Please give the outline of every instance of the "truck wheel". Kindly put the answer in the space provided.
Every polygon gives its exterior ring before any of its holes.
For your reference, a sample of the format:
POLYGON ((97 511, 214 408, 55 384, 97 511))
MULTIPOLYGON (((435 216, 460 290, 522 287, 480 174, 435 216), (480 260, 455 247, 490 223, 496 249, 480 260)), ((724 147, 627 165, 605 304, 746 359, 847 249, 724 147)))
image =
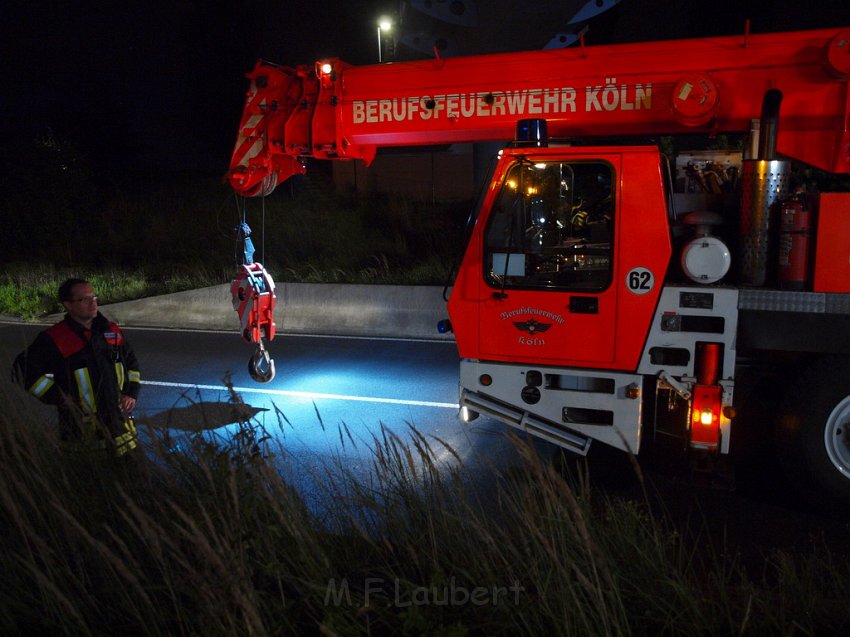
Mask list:
POLYGON ((827 357, 817 360, 795 383, 782 407, 777 425, 778 431, 777 445, 783 462, 792 481, 801 480, 800 486, 818 502, 828 505, 850 505, 850 359, 842 357, 827 357))

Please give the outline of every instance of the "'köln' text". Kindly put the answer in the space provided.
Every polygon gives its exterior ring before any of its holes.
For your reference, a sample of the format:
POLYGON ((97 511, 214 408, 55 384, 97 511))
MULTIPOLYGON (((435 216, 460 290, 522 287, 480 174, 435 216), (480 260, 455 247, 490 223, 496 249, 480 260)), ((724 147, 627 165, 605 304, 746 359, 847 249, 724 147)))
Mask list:
POLYGON ((352 124, 364 124, 439 119, 457 119, 477 117, 522 116, 540 116, 579 112, 601 112, 647 110, 652 108, 652 84, 616 84, 616 78, 605 78, 608 83, 594 86, 588 86, 580 90, 571 87, 553 88, 537 88, 485 93, 480 92, 372 100, 357 100, 352 103, 352 124))

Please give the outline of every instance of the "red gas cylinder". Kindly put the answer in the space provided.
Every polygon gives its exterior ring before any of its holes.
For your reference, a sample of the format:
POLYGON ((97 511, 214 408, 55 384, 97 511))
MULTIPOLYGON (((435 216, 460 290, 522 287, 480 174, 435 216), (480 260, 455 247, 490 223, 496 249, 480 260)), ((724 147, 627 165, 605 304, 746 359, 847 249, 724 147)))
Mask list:
POLYGON ((811 274, 811 246, 813 231, 811 211, 804 201, 798 198, 783 202, 780 209, 778 252, 778 280, 780 288, 790 290, 803 290, 808 288, 811 274))

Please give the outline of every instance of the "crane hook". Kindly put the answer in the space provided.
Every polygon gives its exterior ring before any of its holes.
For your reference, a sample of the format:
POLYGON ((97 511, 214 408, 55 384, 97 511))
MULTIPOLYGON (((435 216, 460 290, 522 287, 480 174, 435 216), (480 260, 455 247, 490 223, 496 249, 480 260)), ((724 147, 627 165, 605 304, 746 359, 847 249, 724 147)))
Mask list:
POLYGON ((253 380, 260 383, 265 383, 271 381, 275 375, 275 364, 268 351, 264 346, 261 339, 254 353, 248 363, 248 371, 253 380))
POLYGON ((261 264, 257 263, 242 265, 240 272, 231 284, 231 290, 233 306, 239 315, 243 340, 257 345, 257 349, 248 362, 248 370, 251 378, 257 382, 264 383, 272 380, 275 374, 274 363, 265 347, 265 340, 271 341, 275 334, 274 311, 276 298, 274 292, 274 283, 271 277, 261 264))

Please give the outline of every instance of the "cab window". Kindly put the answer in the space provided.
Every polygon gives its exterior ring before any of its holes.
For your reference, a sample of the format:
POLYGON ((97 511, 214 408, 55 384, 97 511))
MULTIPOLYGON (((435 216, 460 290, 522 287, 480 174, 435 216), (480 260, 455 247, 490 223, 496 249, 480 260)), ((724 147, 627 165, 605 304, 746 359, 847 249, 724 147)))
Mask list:
POLYGON ((554 288, 583 291, 601 291, 610 285, 612 278, 613 221, 614 217, 613 168, 605 162, 520 161, 509 170, 499 193, 485 233, 485 278, 488 284, 501 289, 520 288, 554 288))

